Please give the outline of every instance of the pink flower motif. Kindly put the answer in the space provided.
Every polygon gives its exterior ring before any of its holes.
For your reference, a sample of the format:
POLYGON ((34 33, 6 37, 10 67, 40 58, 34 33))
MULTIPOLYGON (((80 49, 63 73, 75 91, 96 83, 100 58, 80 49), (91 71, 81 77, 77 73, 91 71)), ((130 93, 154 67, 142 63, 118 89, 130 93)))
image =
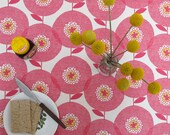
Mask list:
POLYGON ((1 53, 0 58, 0 82, 1 90, 8 91, 16 89, 18 87, 16 83, 14 78, 16 77, 17 74, 17 78, 22 78, 27 72, 27 68, 25 62, 24 63, 23 59, 19 58, 19 57, 12 53, 1 53))
POLYGON ((160 83, 162 87, 162 91, 157 95, 153 95, 153 96, 150 94, 148 94, 148 101, 151 107, 157 112, 163 115, 170 115, 170 93, 169 86, 170 80, 168 79, 167 79, 163 78, 165 79, 161 79, 155 80, 160 83))
POLYGON ((44 35, 39 35, 33 39, 33 41, 38 48, 37 51, 40 52, 46 52, 50 47, 50 42, 49 38, 48 38, 44 35))
POLYGON ((137 27, 133 27, 129 32, 127 35, 127 37, 128 41, 135 40, 136 40, 141 43, 143 39, 144 36, 142 31, 137 27))
MULTIPOLYGON (((130 84, 130 88, 126 91, 123 93, 127 96, 131 97, 136 98, 144 96, 148 93, 147 88, 148 85, 141 80, 137 81, 134 80, 130 77, 132 76, 129 76, 125 77, 129 80, 130 84)), ((136 67, 140 67, 144 69, 145 73, 145 77, 144 77, 148 82, 152 82, 154 79, 153 71, 145 64, 141 62, 137 61, 127 61, 131 63, 134 68, 136 67)), ((117 73, 115 78, 118 80, 120 78, 124 77, 120 72, 120 70, 118 70, 118 73, 117 73)))
POLYGON ((24 76, 23 80, 30 89, 41 92, 47 95, 54 101, 55 101, 59 98, 60 94, 60 90, 56 83, 56 82, 53 81, 52 78, 51 74, 46 71, 42 70, 34 70, 30 72, 24 76))
POLYGON ((66 134, 73 135, 83 135, 84 130, 86 126, 90 123, 91 119, 90 121, 90 115, 86 108, 81 105, 78 103, 68 102, 70 103, 65 103, 59 106, 58 109, 60 113, 60 117, 63 122, 64 123, 65 123, 67 128, 65 129, 64 129, 60 126, 59 126, 56 134, 54 135, 68 135, 66 134))
POLYGON ((142 126, 142 124, 141 120, 140 120, 136 117, 132 117, 134 116, 131 117, 128 119, 127 120, 125 123, 125 126, 128 132, 133 134, 137 134, 141 132, 143 124, 142 126))
POLYGON ((170 61, 170 45, 162 45, 164 46, 160 47, 158 52, 160 56, 160 60, 161 59, 164 61, 170 61))
POLYGON ((17 26, 15 21, 11 18, 4 18, 4 20, 1 20, 0 23, 0 30, 3 34, 10 35, 14 34, 16 30, 17 26))
POLYGON ((28 29, 28 21, 27 17, 23 11, 19 10, 20 9, 13 7, 10 6, 6 7, 0 8, 0 14, 1 12, 0 19, 0 39, 1 43, 8 44, 10 44, 12 39, 16 36, 21 35, 24 31, 27 27, 28 29))
POLYGON ((142 80, 136 81, 138 80, 134 80, 130 77, 132 76, 127 76, 126 79, 128 79, 130 83, 130 88, 141 88, 143 83, 143 81, 142 80))
POLYGON ((154 21, 163 26, 170 26, 169 22, 170 20, 170 2, 169 0, 161 1, 163 0, 158 0, 154 1, 154 0, 153 1, 150 5, 149 3, 148 9, 151 16, 154 21))
POLYGON ((70 34, 71 34, 76 31, 80 33, 86 30, 92 29, 92 25, 90 20, 89 19, 86 15, 76 11, 70 11, 66 12, 59 16, 56 20, 53 25, 53 29, 57 31, 59 34, 59 36, 61 40, 63 45, 67 47, 74 48, 75 46, 70 43, 70 38, 69 40, 70 34))
POLYGON ((86 83, 91 76, 91 70, 89 65, 82 59, 78 57, 73 56, 69 56, 62 59, 58 62, 57 62, 52 70, 52 73, 58 82, 58 83, 60 87, 62 92, 72 94, 78 93, 84 90, 84 86, 85 88, 87 84, 86 83), (82 64, 79 64, 80 63, 82 64))
POLYGON ((95 120, 88 124, 85 129, 84 132, 84 134, 82 135, 120 135, 115 129, 119 127, 115 126, 117 125, 108 120, 102 119, 97 119, 99 120, 95 120))
POLYGON ((153 127, 153 120, 151 115, 148 111, 141 107, 137 106, 129 106, 131 107, 127 107, 121 111, 118 115, 115 120, 115 124, 119 126, 119 129, 122 135, 134 134, 138 134, 145 135, 148 133, 150 128, 153 127))
POLYGON ((127 6, 132 7, 130 8, 135 8, 136 9, 148 6, 148 0, 134 0, 136 1, 132 0, 123 0, 123 1, 126 5, 127 6))
POLYGON ((79 25, 75 22, 68 22, 66 25, 65 23, 64 32, 67 37, 70 37, 71 34, 75 32, 81 33, 81 30, 80 25, 79 25))
MULTIPOLYGON (((101 28, 97 29, 93 32, 95 32, 97 37, 95 37, 99 40, 103 41, 106 45, 106 52, 110 52, 110 38, 109 40, 110 34, 109 36, 110 32, 109 29, 104 28, 101 28)), ((93 53, 92 53, 91 49, 87 48, 86 47, 86 51, 89 58, 96 63, 99 63, 101 59, 102 58, 98 56, 93 53)), ((114 49, 119 44, 117 43, 121 40, 117 35, 117 34, 113 32, 112 35, 113 35, 112 38, 113 43, 112 48, 113 51, 114 49)), ((125 50, 121 47, 123 46, 120 46, 115 54, 115 55, 119 53, 124 51, 125 50)), ((119 59, 121 59, 121 57, 124 55, 120 55, 122 56, 119 56, 119 59)))
POLYGON ((4 81, 9 81, 14 79, 16 72, 15 73, 15 68, 13 67, 9 64, 2 64, 4 65, 0 66, 0 79, 4 81))
POLYGON ((170 60, 170 36, 166 34, 162 34, 158 35, 153 38, 153 42, 151 43, 149 48, 148 51, 148 55, 152 63, 156 66, 163 70, 170 70, 169 62, 170 60))
POLYGON ((59 53, 61 49, 61 45, 58 40, 55 36, 53 32, 53 30, 50 26, 43 24, 37 24, 30 26, 26 32, 24 33, 26 33, 25 37, 33 41, 36 46, 37 44, 38 49, 34 56, 32 58, 37 61, 47 61, 52 59, 59 53))
POLYGON ((68 130, 72 131, 77 129, 79 125, 80 122, 78 118, 72 113, 71 114, 69 113, 67 114, 64 116, 63 116, 62 120, 66 126, 67 127, 66 130, 68 130))
POLYGON ((99 85, 101 86, 97 87, 96 92, 95 91, 98 100, 103 101, 103 102, 111 100, 113 96, 113 92, 111 88, 107 85, 99 85))
POLYGON ((86 89, 85 89, 84 93, 86 100, 87 101, 89 105, 98 110, 103 111, 109 111, 114 109, 119 105, 120 105, 124 97, 124 96, 120 91, 116 89, 115 82, 115 78, 111 77, 106 77, 99 74, 98 75, 94 75, 91 79, 91 81, 88 88, 86 89))
POLYGON ((75 84, 79 82, 81 76, 79 72, 76 68, 72 67, 68 67, 65 71, 64 69, 63 75, 63 79, 64 79, 66 83, 71 84, 75 84))
MULTIPOLYGON (((126 36, 122 43, 122 47, 123 45, 125 49, 127 44, 130 40, 137 40, 140 44, 140 50, 139 50, 140 52, 144 51, 148 49, 148 45, 151 39, 152 37, 153 39, 154 34, 153 29, 151 25, 148 21, 144 20, 143 24, 138 28, 134 27, 133 26, 126 36)), ((123 20, 119 25, 116 30, 116 34, 117 33, 119 37, 123 37, 128 29, 130 28, 129 18, 127 18, 123 20)))
POLYGON ((31 11, 32 13, 43 16, 51 15, 52 14, 59 10, 63 3, 63 0, 56 0, 58 1, 54 0, 34 0, 32 1, 28 0, 24 0, 24 3, 27 9, 31 11))
MULTIPOLYGON (((109 10, 108 6, 105 5, 103 1, 104 0, 99 0, 97 1, 99 9, 103 11, 109 11, 109 10)), ((110 7, 111 11, 113 9, 114 5, 110 7)))
MULTIPOLYGON (((86 0, 87 7, 91 14, 97 18, 103 20, 109 20, 108 14, 107 10, 108 12, 108 8, 104 5, 102 0, 98 0, 94 1, 90 0, 86 0)), ((111 19, 114 19, 121 15, 125 9, 125 5, 121 2, 123 1, 117 0, 114 5, 114 6, 111 7, 111 19)))
POLYGON ((159 93, 159 97, 160 103, 164 105, 165 106, 170 106, 170 90, 168 89, 164 89, 159 93))
POLYGON ((164 2, 160 4, 159 10, 161 15, 165 17, 170 17, 170 2, 168 1, 164 1, 164 2))
POLYGON ((151 128, 149 134, 147 135, 169 135, 170 131, 170 124, 166 123, 160 123, 151 128))
POLYGON ((53 0, 37 0, 35 1, 37 5, 42 6, 49 6, 52 1, 53 0))
POLYGON ((97 133, 95 134, 98 135, 110 135, 112 134, 108 133, 109 132, 105 130, 101 130, 97 133))
POLYGON ((32 86, 32 90, 38 91, 43 93, 47 95, 48 95, 49 91, 49 87, 47 83, 46 85, 46 83, 42 81, 39 81, 35 82, 32 86))

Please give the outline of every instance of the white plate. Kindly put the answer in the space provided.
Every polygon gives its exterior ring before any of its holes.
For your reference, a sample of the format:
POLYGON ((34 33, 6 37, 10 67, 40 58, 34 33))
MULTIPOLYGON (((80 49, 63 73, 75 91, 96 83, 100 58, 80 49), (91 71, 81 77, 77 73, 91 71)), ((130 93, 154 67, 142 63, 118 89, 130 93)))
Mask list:
MULTIPOLYGON (((47 119, 43 122, 45 123, 42 128, 38 129, 37 130, 35 134, 36 135, 53 135, 55 133, 58 126, 58 124, 48 115, 44 116, 42 116, 46 118, 47 119)), ((6 131, 8 135, 30 135, 32 134, 24 133, 12 133, 11 130, 11 125, 10 108, 10 101, 9 101, 4 111, 3 120, 4 118, 4 126, 6 131)), ((42 103, 43 103, 58 116, 59 116, 59 114, 57 108, 55 104, 48 96, 44 94, 39 92, 33 91, 34 93, 42 103)), ((23 93, 20 93, 18 94, 11 99, 12 100, 13 100, 30 99, 31 101, 31 99, 23 93)), ((46 114, 48 114, 44 112, 44 111, 42 112, 46 114)), ((38 125, 39 127, 41 126, 39 125, 38 125)))

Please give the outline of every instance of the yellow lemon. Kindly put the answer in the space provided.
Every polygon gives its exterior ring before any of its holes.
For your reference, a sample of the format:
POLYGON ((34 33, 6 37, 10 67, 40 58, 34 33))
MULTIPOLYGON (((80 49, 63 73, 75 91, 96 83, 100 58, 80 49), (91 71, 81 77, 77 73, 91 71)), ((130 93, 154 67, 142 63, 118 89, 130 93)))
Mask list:
POLYGON ((30 47, 30 45, 28 41, 28 40, 21 36, 18 36, 14 38, 13 39, 11 43, 11 47, 14 52, 21 55, 24 54, 25 54, 29 51, 30 47))

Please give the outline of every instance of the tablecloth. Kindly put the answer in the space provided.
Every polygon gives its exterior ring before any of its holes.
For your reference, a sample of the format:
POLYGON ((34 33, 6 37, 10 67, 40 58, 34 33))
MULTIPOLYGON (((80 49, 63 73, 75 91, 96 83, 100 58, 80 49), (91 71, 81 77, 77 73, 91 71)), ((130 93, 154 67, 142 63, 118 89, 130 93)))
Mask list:
POLYGON ((71 44, 69 38, 71 33, 75 31, 81 32, 92 29, 96 32, 97 38, 109 45, 109 32, 108 9, 104 4, 102 0, 1 0, 0 3, 0 135, 6 135, 3 123, 3 113, 6 105, 13 96, 17 95, 20 91, 15 82, 15 77, 20 79, 33 90, 39 91, 49 96, 55 102, 58 109, 60 117, 67 125, 66 131, 59 126, 55 134, 56 135, 131 135, 135 134, 142 135, 166 135, 170 134, 170 82, 169 78, 170 62, 170 38, 169 34, 170 18, 170 0, 116 0, 115 5, 111 7, 111 13, 113 36, 113 49, 130 27, 129 18, 134 12, 141 13, 145 20, 141 27, 133 27, 127 35, 121 45, 118 52, 124 50, 128 41, 134 39, 140 42, 140 52, 132 54, 127 52, 120 57, 120 63, 128 61, 132 63, 134 67, 142 67, 146 73, 144 77, 148 82, 157 81, 162 85, 162 91, 156 95, 149 94, 147 90, 147 83, 140 81, 135 81, 127 77, 130 82, 130 89, 124 92, 119 91, 115 85, 117 78, 121 77, 119 69, 115 75, 107 77, 100 74, 97 68, 102 57, 96 56, 89 49, 82 46, 76 47, 71 44), (30 59, 24 60, 16 56, 11 49, 10 44, 11 40, 18 35, 23 36, 33 41, 38 47, 36 54, 30 59))

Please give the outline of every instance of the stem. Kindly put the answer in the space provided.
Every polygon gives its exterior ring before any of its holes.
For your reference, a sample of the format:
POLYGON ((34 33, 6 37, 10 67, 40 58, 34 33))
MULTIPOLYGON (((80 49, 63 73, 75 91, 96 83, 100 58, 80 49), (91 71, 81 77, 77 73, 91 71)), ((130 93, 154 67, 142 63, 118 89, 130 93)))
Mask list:
POLYGON ((110 57, 112 57, 112 30, 111 19, 110 6, 109 7, 109 21, 110 35, 110 57))
POLYGON ((116 51, 126 36, 133 26, 130 26, 130 27, 121 40, 114 50, 113 53, 114 55, 116 51))
POLYGON ((125 53, 126 52, 128 51, 126 50, 118 54, 113 57, 114 58, 125 53))
POLYGON ((83 45, 88 48, 91 49, 91 47, 87 45, 82 42, 83 45))
POLYGON ((149 84, 145 79, 141 79, 147 84, 149 84))

